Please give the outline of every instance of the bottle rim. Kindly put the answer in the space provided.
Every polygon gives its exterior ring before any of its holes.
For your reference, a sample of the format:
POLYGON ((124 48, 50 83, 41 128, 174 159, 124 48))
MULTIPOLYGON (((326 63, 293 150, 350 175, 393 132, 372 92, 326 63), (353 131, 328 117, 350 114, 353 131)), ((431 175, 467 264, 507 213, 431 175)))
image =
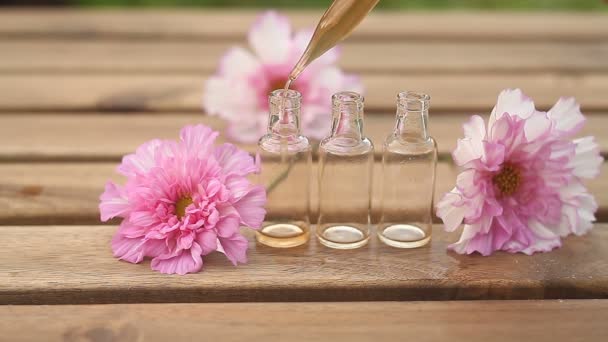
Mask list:
POLYGON ((425 93, 414 91, 403 91, 398 93, 397 98, 397 106, 405 108, 412 110, 418 110, 420 111, 428 109, 430 100, 430 96, 425 93))
POLYGON ((300 92, 290 89, 284 90, 286 89, 276 89, 271 92, 269 96, 269 100, 271 104, 279 105, 284 108, 299 108, 300 106, 302 96, 300 92))

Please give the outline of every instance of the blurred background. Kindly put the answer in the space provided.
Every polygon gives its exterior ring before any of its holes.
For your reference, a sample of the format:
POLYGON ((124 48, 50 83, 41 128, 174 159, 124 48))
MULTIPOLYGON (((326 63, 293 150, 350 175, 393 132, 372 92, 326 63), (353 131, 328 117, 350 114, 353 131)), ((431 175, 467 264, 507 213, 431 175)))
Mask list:
MULTIPOLYGON (((88 7, 224 7, 238 7, 261 8, 265 7, 282 8, 313 8, 326 7, 329 1, 324 0, 188 0, 1 0, 0 4, 7 6, 65 6, 88 7)), ((536 0, 532 1, 522 0, 382 0, 378 6, 382 9, 409 9, 432 10, 480 9, 491 10, 562 10, 583 11, 606 10, 605 1, 601 0, 536 0)))

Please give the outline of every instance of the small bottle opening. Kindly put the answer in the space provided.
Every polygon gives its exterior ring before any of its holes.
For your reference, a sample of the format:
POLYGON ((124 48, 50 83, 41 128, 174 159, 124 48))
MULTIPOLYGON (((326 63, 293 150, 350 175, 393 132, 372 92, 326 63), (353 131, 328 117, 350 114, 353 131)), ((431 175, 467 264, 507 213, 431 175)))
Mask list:
POLYGON ((294 109, 300 107, 301 97, 301 93, 295 90, 289 89, 288 90, 282 89, 278 89, 271 92, 270 97, 270 104, 278 106, 283 109, 294 109))
POLYGON ((431 97, 427 94, 411 91, 406 91, 398 94, 397 98, 397 102, 398 106, 408 110, 409 111, 423 111, 428 110, 430 98, 431 97))

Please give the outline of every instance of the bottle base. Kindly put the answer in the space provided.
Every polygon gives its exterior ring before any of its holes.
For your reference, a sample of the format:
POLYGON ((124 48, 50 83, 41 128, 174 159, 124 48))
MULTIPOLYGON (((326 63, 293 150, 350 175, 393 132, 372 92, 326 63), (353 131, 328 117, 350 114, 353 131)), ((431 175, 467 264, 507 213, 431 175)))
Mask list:
POLYGON ((379 231, 378 234, 379 239, 384 243, 390 246, 398 248, 414 248, 421 247, 429 243, 431 239, 431 235, 427 235, 424 230, 416 226, 407 224, 397 224, 386 227, 383 231, 379 231))
POLYGON ((329 227, 325 229, 317 235, 319 241, 326 247, 337 249, 354 249, 359 248, 365 245, 369 242, 369 235, 364 234, 363 232, 355 227, 344 225, 335 226, 329 227))
POLYGON ((309 232, 301 227, 294 224, 279 223, 265 226, 260 231, 256 232, 256 240, 260 243, 267 246, 277 248, 289 248, 299 246, 305 244, 309 238, 309 232))

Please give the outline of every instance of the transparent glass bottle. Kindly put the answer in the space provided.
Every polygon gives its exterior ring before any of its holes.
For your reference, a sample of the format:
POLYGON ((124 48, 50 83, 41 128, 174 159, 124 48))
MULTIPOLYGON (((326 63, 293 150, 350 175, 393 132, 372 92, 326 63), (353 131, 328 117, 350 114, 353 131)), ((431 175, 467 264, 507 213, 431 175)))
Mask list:
POLYGON ((270 113, 267 134, 260 139, 258 145, 258 150, 261 160, 261 171, 258 177, 258 183, 264 185, 267 191, 267 201, 266 206, 267 212, 266 221, 263 226, 256 234, 257 241, 267 246, 283 248, 294 247, 308 242, 310 229, 309 214, 310 183, 311 173, 311 147, 307 138, 301 135, 300 128, 300 110, 301 94, 297 91, 280 89, 272 92, 269 97, 270 113))
POLYGON ((437 157, 437 150, 435 140, 428 135, 428 112, 430 97, 425 94, 413 92, 398 93, 396 123, 394 130, 384 142, 382 164, 383 175, 382 180, 381 218, 377 231, 380 240, 390 246, 402 248, 413 248, 425 245, 430 241, 432 230, 432 215, 437 157))
POLYGON ((363 96, 353 92, 341 92, 333 95, 333 117, 331 135, 320 142, 319 150, 319 178, 318 182, 319 200, 319 217, 316 233, 319 240, 324 246, 340 249, 351 249, 363 246, 369 241, 370 231, 370 223, 372 176, 374 159, 372 142, 363 135, 363 96))

